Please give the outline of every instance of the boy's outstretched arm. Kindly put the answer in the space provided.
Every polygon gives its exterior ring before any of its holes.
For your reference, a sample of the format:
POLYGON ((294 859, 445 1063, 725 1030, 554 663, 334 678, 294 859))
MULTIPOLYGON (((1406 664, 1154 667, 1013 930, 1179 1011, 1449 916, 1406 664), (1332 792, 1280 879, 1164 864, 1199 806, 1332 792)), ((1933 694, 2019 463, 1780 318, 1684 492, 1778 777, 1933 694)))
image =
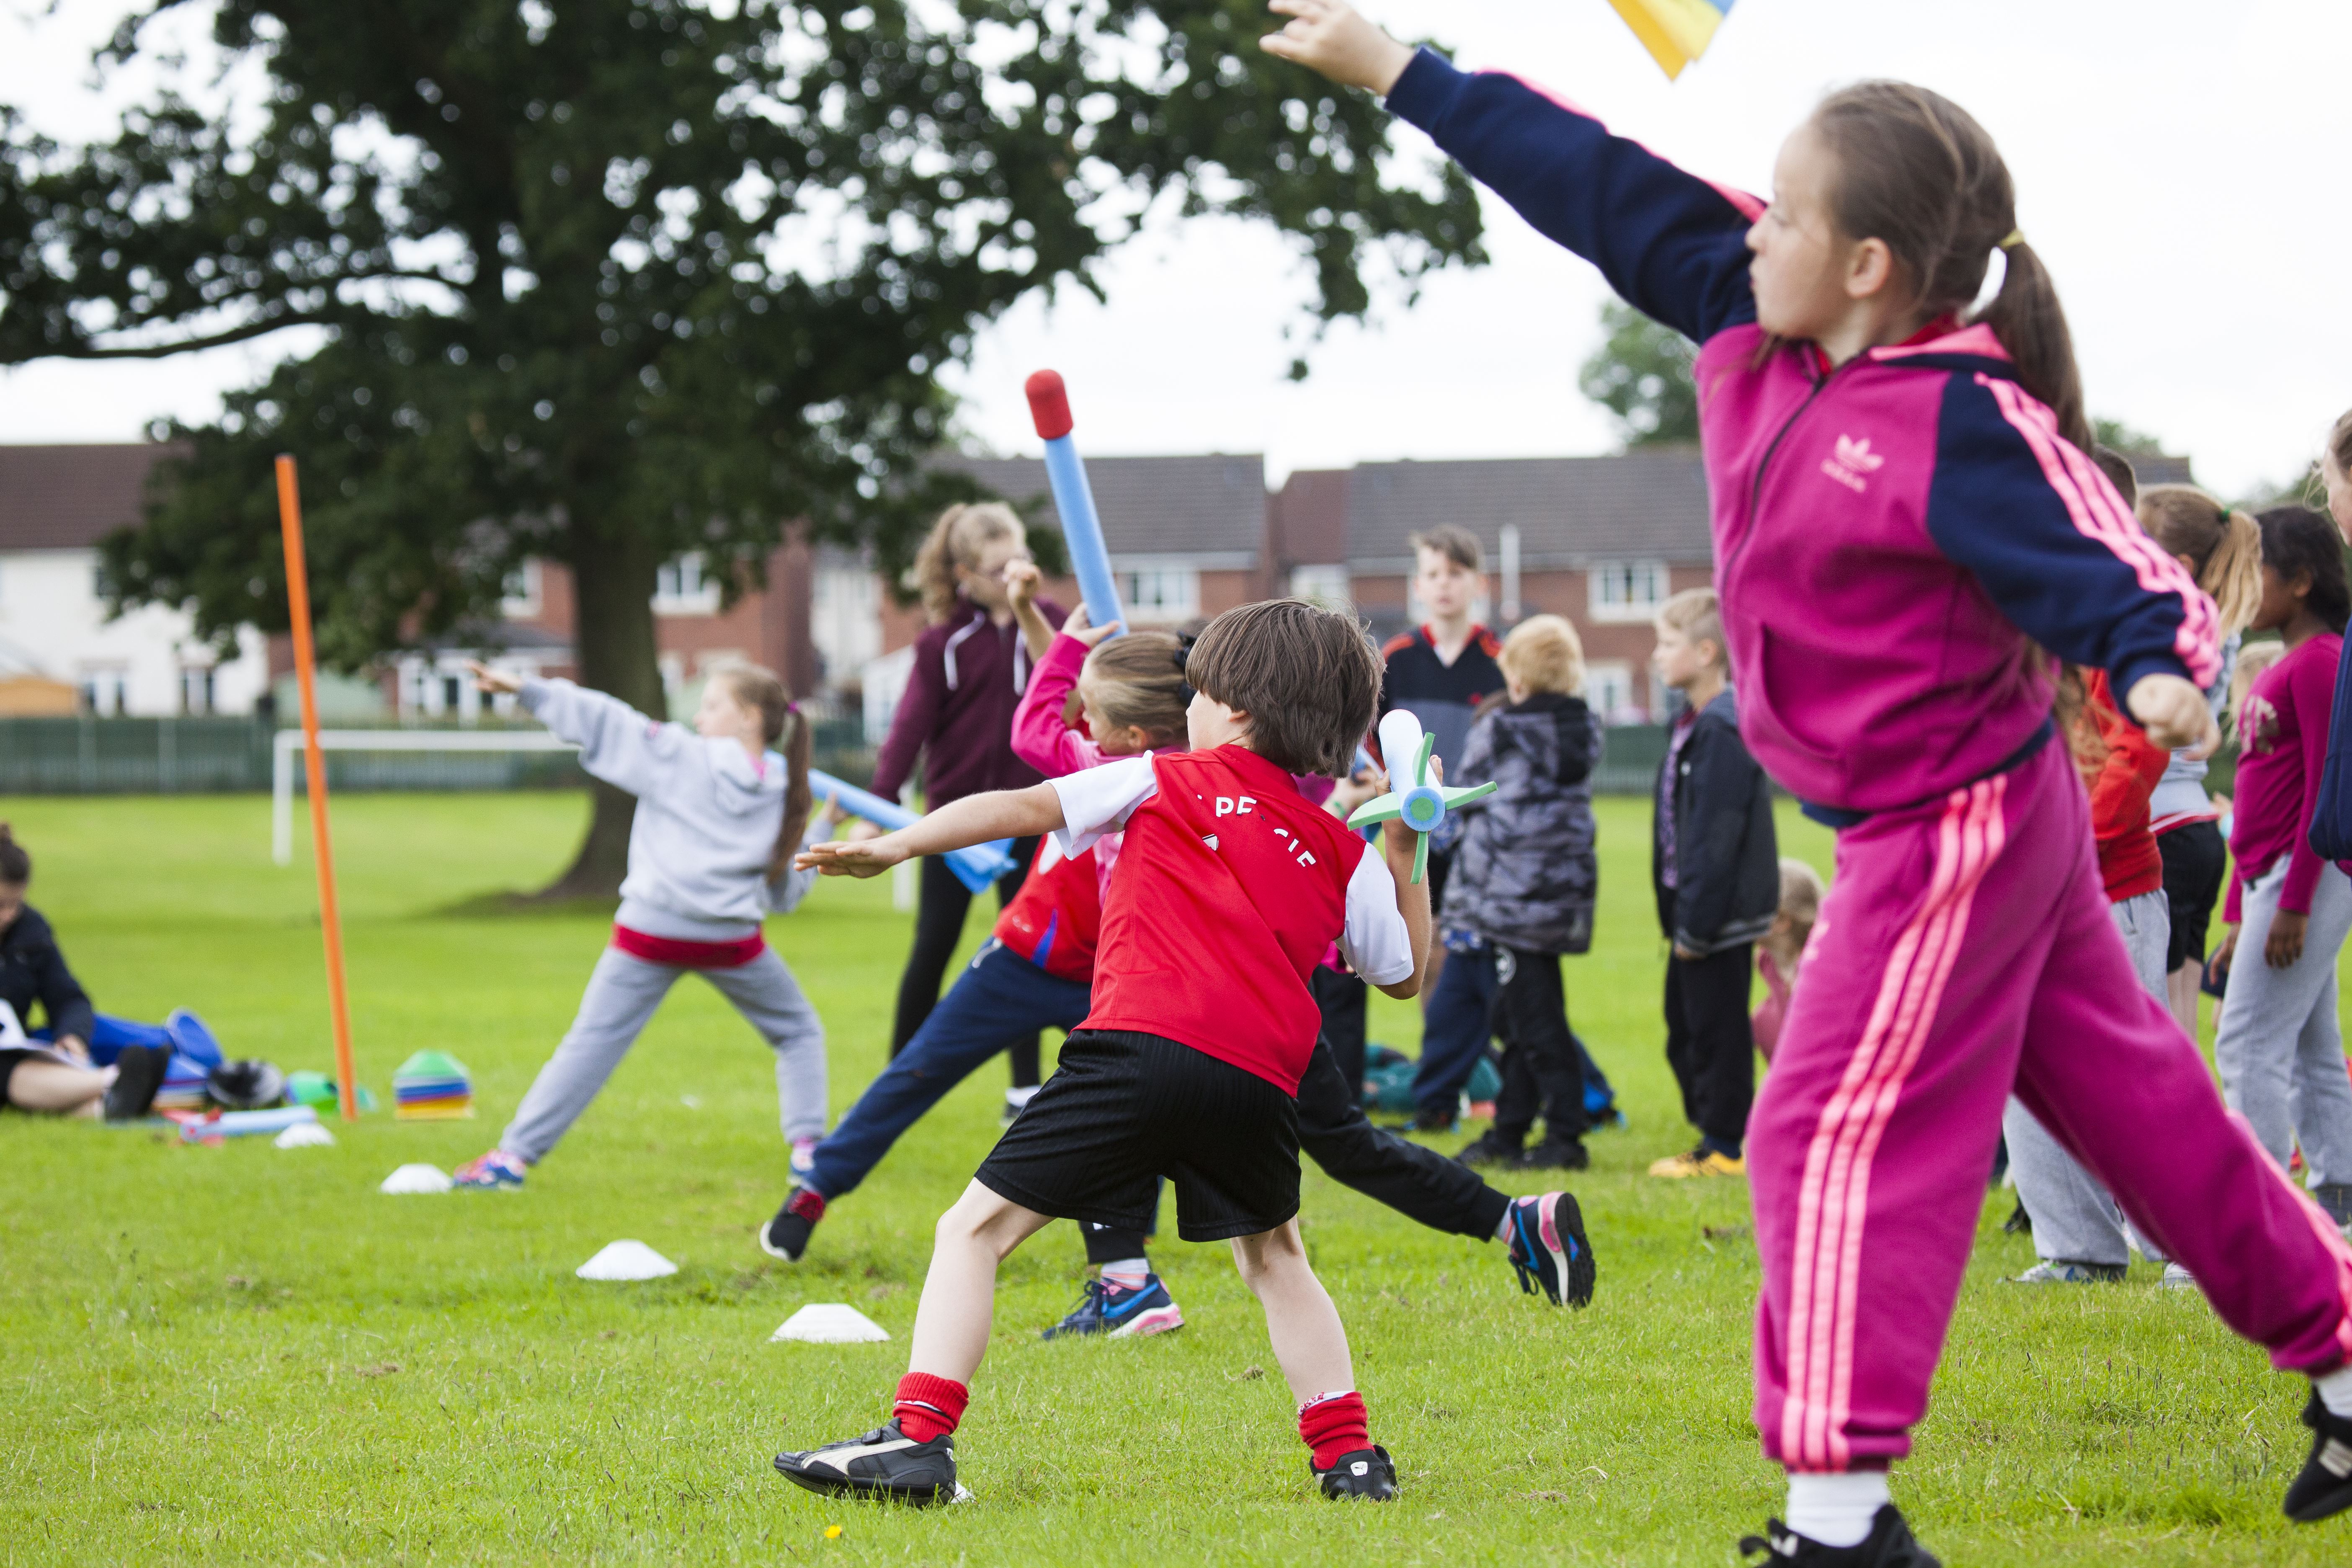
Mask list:
POLYGON ((1021 790, 992 792, 963 797, 920 817, 906 828, 860 841, 839 841, 812 845, 794 858, 795 869, 815 869, 825 875, 872 877, 908 858, 955 850, 1003 838, 1034 837, 1062 828, 1066 823, 1060 797, 1049 784, 1021 790))

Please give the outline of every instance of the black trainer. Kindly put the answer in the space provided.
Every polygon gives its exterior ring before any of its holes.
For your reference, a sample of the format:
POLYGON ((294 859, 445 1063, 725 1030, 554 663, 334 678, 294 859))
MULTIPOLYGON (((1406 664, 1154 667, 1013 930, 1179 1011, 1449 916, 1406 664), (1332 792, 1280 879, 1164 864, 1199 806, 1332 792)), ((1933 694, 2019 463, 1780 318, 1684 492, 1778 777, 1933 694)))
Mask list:
POLYGON ((777 1471, 802 1488, 823 1494, 900 1501, 916 1505, 970 1500, 971 1494, 957 1482, 952 1433, 919 1444, 904 1435, 896 1419, 861 1436, 809 1451, 781 1453, 773 1460, 777 1471))
POLYGON ((1473 1167, 1517 1164, 1522 1154, 1522 1139, 1505 1136, 1491 1128, 1453 1156, 1458 1163, 1473 1167))
POLYGON ((2283 1509, 2290 1519, 2303 1522, 2318 1521, 2352 1506, 2352 1419, 2332 1415, 2315 1388, 2310 1394, 2301 1420, 2315 1432, 2311 1451, 2302 1469, 2287 1489, 2283 1509))
POLYGON ((1769 1521, 1765 1537, 1746 1536, 1738 1548, 1745 1558, 1762 1552, 1769 1563, 1787 1563, 1807 1568, 1941 1568, 1941 1562, 1917 1542, 1899 1510, 1890 1502, 1882 1506, 1874 1519, 1872 1530, 1863 1542, 1849 1547, 1832 1547, 1790 1531, 1778 1518, 1769 1521))
POLYGON ((1565 1191, 1514 1199, 1508 1211, 1507 1260, 1515 1271, 1523 1292, 1533 1295, 1538 1288, 1552 1304, 1582 1309, 1592 1299, 1597 1269, 1576 1199, 1565 1191))
POLYGON ((1337 1500, 1390 1500, 1397 1490, 1394 1467, 1387 1449, 1377 1445, 1369 1449, 1352 1451, 1339 1457, 1329 1469, 1316 1469, 1310 1455, 1309 1467, 1326 1498, 1337 1500))
POLYGON ((107 1121, 131 1121, 146 1117, 163 1081, 171 1052, 169 1047, 123 1047, 116 1058, 117 1078, 104 1096, 103 1113, 107 1121))
POLYGON ((803 1256, 814 1226, 825 1212, 826 1201, 823 1195, 808 1188, 795 1186, 775 1215, 757 1231, 757 1241, 763 1251, 783 1260, 796 1262, 803 1256))
POLYGON ((1521 1169, 1585 1170, 1590 1167, 1590 1154, 1580 1141, 1557 1141, 1548 1138, 1520 1153, 1515 1164, 1521 1169))

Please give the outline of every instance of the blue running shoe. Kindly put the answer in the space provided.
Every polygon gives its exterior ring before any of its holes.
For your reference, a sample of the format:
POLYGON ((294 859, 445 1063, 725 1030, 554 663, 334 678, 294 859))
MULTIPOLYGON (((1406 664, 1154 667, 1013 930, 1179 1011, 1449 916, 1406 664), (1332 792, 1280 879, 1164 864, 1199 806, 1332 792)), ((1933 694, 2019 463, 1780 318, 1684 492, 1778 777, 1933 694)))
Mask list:
POLYGON ((452 1173, 453 1187, 459 1189, 482 1190, 512 1190, 523 1187, 528 1168, 520 1160, 500 1149, 493 1150, 457 1168, 452 1173))
POLYGON ((1591 1301, 1596 1280, 1596 1266, 1576 1200, 1564 1191, 1516 1199, 1508 1212, 1508 1258, 1524 1293, 1534 1294, 1538 1286, 1552 1304, 1583 1308, 1591 1301))
POLYGON ((1080 1303, 1057 1324, 1042 1331, 1042 1338, 1048 1341, 1069 1336, 1147 1337, 1183 1327, 1182 1315, 1156 1272, 1149 1275, 1141 1287, 1127 1289, 1097 1279, 1088 1279, 1080 1303))

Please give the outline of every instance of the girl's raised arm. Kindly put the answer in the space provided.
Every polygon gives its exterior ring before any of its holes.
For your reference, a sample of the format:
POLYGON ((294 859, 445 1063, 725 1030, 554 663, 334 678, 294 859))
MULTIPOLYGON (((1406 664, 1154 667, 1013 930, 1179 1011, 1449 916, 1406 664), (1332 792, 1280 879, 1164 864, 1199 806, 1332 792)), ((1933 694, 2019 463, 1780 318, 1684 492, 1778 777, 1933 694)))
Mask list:
POLYGON ((1534 227, 1597 265, 1612 288, 1633 307, 1699 342, 1755 317, 1744 235, 1765 207, 1760 199, 1695 177, 1633 141, 1612 135, 1596 118, 1517 77, 1494 72, 1463 73, 1430 50, 1410 51, 1338 0, 1272 0, 1271 9, 1293 20, 1261 42, 1268 52, 1309 67, 1337 81, 1381 92, 1391 111, 1421 128, 1471 174, 1506 198, 1534 227))

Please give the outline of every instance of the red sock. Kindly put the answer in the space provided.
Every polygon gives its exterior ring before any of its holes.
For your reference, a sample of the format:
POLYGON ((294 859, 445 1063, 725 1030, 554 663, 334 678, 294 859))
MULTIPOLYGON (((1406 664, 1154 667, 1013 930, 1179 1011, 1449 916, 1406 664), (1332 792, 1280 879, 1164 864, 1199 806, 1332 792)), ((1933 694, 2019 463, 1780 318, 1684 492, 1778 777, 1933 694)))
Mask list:
POLYGON ((1319 1395, 1300 1408, 1298 1418, 1300 1436, 1310 1448, 1313 1465, 1319 1470, 1330 1468, 1345 1454, 1371 1447, 1366 1407, 1360 1393, 1349 1392, 1319 1395))
POLYGON ((969 1403, 970 1392, 966 1384, 929 1374, 909 1372, 898 1384, 893 1413, 904 1435, 920 1443, 954 1431, 969 1403))

